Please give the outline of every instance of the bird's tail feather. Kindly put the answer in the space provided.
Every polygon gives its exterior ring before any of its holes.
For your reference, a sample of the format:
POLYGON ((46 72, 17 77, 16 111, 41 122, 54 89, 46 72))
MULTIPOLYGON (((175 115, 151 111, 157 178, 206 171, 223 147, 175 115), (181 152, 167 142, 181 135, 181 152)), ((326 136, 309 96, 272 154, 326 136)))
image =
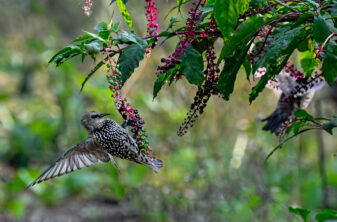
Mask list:
POLYGON ((152 158, 147 156, 145 155, 146 154, 142 155, 142 161, 140 161, 138 162, 148 167, 154 171, 155 173, 159 173, 161 171, 158 169, 163 167, 163 161, 159 159, 157 159, 153 157, 152 158), (145 162, 144 160, 145 158, 145 162))

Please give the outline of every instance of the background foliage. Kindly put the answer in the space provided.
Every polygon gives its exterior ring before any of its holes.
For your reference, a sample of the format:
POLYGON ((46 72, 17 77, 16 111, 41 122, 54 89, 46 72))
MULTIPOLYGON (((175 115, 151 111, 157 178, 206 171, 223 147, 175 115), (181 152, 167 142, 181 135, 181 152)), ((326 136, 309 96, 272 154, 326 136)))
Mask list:
MULTIPOLYGON (((178 139, 176 132, 185 115, 197 88, 183 79, 170 87, 164 89, 153 102, 152 88, 156 78, 154 71, 161 57, 167 57, 174 49, 179 39, 173 38, 151 52, 157 55, 143 61, 123 87, 123 92, 141 112, 149 132, 150 141, 157 157, 164 160, 165 166, 159 175, 155 175, 145 167, 124 161, 117 161, 121 169, 119 173, 110 165, 100 165, 67 175, 34 187, 31 191, 23 192, 24 188, 61 153, 76 142, 87 137, 79 122, 81 115, 89 109, 112 113, 112 118, 120 122, 121 118, 114 108, 105 79, 106 69, 99 69, 80 94, 81 85, 89 70, 97 64, 92 61, 82 64, 80 58, 76 58, 70 63, 65 63, 57 68, 46 65, 54 53, 76 37, 84 34, 81 30, 93 30, 94 26, 110 17, 114 6, 107 7, 108 3, 103 1, 95 1, 92 14, 89 18, 82 13, 81 6, 74 1, 31 0, 27 1, 2 1, 0 24, 0 148, 0 221, 8 221, 101 221, 114 219, 120 221, 295 221, 301 218, 289 213, 288 206, 292 205, 313 210, 308 216, 313 219, 322 208, 337 209, 337 181, 336 140, 335 136, 314 132, 302 135, 287 144, 265 163, 264 159, 278 142, 274 135, 261 131, 262 125, 257 117, 267 116, 275 107, 276 96, 264 92, 251 106, 247 102, 251 86, 245 79, 245 72, 240 70, 235 90, 229 102, 213 96, 202 117, 184 137, 178 139), (325 160, 326 186, 322 186, 322 175, 319 154, 322 150, 325 160)), ((336 91, 326 89, 317 94, 308 111, 316 116, 335 114, 336 106, 336 91)), ((125 5, 133 18, 133 27, 136 33, 146 36, 144 9, 145 3, 134 4, 131 0, 125 5)), ((160 12, 159 21, 163 28, 170 24, 169 18, 165 18, 166 12, 160 12)), ((170 9, 176 2, 158 1, 160 9, 170 9)), ((300 62, 300 54, 296 51, 292 58, 295 64, 300 62)), ((122 21, 121 15, 115 10, 116 20, 122 21)), ((122 22, 119 27, 126 30, 129 26, 122 22)), ((181 10, 186 13, 190 5, 184 5, 181 10)), ((221 49, 222 43, 217 41, 216 45, 221 49)), ((220 30, 226 33, 232 30, 220 30)), ((178 16, 177 21, 184 20, 178 16)), ((92 47, 95 53, 95 42, 92 47)))

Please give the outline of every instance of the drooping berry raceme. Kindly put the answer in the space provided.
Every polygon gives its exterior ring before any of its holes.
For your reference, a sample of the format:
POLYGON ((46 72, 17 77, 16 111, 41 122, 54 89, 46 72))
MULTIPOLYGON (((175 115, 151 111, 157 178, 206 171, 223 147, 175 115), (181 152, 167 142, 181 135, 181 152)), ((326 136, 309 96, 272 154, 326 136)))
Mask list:
MULTIPOLYGON (((218 81, 220 70, 216 68, 216 57, 214 49, 214 42, 209 41, 207 45, 206 54, 205 59, 206 57, 207 65, 205 72, 204 70, 204 75, 205 79, 203 84, 198 90, 193 102, 187 115, 177 132, 178 136, 183 136, 187 132, 188 128, 192 127, 197 118, 203 113, 209 99, 213 95, 219 95, 219 92, 217 88, 218 81)), ((212 19, 208 27, 201 36, 206 37, 215 30, 217 30, 217 25, 214 19, 212 19)))
POLYGON ((118 68, 118 67, 113 60, 109 54, 111 49, 104 49, 107 56, 106 63, 108 68, 107 72, 112 73, 109 75, 107 75, 107 80, 109 84, 109 88, 112 92, 112 96, 114 99, 114 104, 116 108, 120 113, 127 125, 131 127, 131 131, 135 140, 136 140, 139 150, 143 152, 152 158, 152 150, 149 143, 147 136, 146 130, 143 126, 145 122, 140 116, 137 110, 130 106, 126 98, 122 98, 120 87, 120 77, 121 73, 118 68))
POLYGON ((186 49, 191 45, 191 41, 195 38, 196 32, 195 32, 198 28, 199 27, 198 22, 201 18, 202 12, 199 8, 200 6, 204 6, 206 2, 206 0, 198 0, 198 2, 194 2, 192 7, 189 11, 189 17, 187 20, 185 29, 181 39, 178 44, 178 45, 172 55, 170 56, 166 59, 162 59, 163 65, 159 66, 156 75, 158 76, 161 74, 174 67, 175 65, 180 63, 179 57, 184 54, 186 53, 186 49))
MULTIPOLYGON (((146 12, 144 12, 148 22, 147 25, 147 35, 146 37, 157 36, 158 35, 159 24, 156 22, 158 21, 157 12, 158 8, 156 6, 156 2, 151 0, 146 0, 144 1, 148 4, 145 7, 146 12)), ((151 46, 148 47, 146 51, 146 57, 149 58, 151 54, 151 49, 154 48, 158 40, 158 38, 156 37, 154 39, 154 41, 151 46)))

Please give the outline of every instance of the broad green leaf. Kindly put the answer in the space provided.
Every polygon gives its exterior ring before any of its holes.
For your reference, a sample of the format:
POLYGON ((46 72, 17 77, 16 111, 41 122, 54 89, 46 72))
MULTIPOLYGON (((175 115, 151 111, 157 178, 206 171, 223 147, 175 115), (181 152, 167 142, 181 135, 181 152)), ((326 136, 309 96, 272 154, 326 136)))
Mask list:
POLYGON ((85 31, 85 33, 89 34, 91 36, 96 40, 103 42, 107 41, 106 40, 94 33, 89 32, 85 31))
POLYGON ((80 91, 82 91, 86 83, 97 70, 98 70, 104 63, 105 65, 104 60, 103 60, 99 62, 90 72, 86 77, 83 82, 82 82, 80 91))
POLYGON ((244 13, 249 7, 250 0, 215 0, 214 9, 214 13, 215 19, 222 34, 224 38, 225 38, 229 37, 237 23, 239 15, 244 13))
POLYGON ((114 24, 111 28, 111 31, 117 33, 119 29, 120 23, 120 21, 118 21, 118 22, 114 24))
POLYGON ((322 54, 323 62, 322 68, 326 82, 330 85, 332 85, 334 82, 336 78, 337 74, 337 45, 335 41, 331 39, 330 39, 327 44, 325 53, 322 54))
POLYGON ((123 0, 117 0, 117 5, 119 9, 119 10, 123 17, 125 21, 128 25, 130 28, 131 32, 134 32, 133 26, 132 19, 129 13, 126 8, 125 3, 124 5, 123 0))
POLYGON ((290 132, 292 132, 296 135, 297 135, 300 129, 301 128, 305 126, 306 124, 307 126, 307 121, 303 121, 299 122, 295 122, 294 124, 290 125, 286 131, 287 136, 290 132))
POLYGON ((247 57, 244 59, 243 66, 246 72, 246 78, 249 82, 250 79, 251 69, 251 64, 248 59, 247 57))
POLYGON ((323 124, 323 129, 328 132, 328 133, 332 135, 333 133, 333 129, 337 127, 337 118, 335 118, 330 121, 330 122, 323 124))
POLYGON ((299 216, 303 219, 304 222, 309 222, 310 220, 309 216, 310 212, 311 211, 306 209, 290 206, 288 208, 289 212, 293 213, 299 216))
POLYGON ((174 69, 171 69, 164 73, 159 75, 155 82, 153 92, 153 99, 157 96, 159 92, 166 82, 172 75, 176 73, 177 69, 176 68, 172 68, 174 69))
POLYGON ((207 0, 205 6, 214 6, 215 2, 215 0, 207 0))
POLYGON ((102 22, 100 23, 94 27, 95 30, 99 32, 98 35, 100 37, 105 40, 108 40, 111 34, 110 30, 108 28, 108 24, 106 22, 102 22))
POLYGON ((259 14, 256 15, 246 20, 246 21, 239 25, 238 29, 236 30, 230 38, 224 41, 224 45, 217 63, 217 67, 220 64, 224 57, 232 56, 233 53, 236 48, 246 42, 247 42, 257 34, 259 30, 259 28, 267 22, 271 20, 271 18, 268 18, 263 16, 259 14))
POLYGON ((93 38, 90 34, 87 33, 83 35, 74 39, 73 42, 76 42, 86 40, 93 38))
POLYGON ((95 30, 99 32, 104 30, 108 30, 108 26, 106 22, 101 22, 95 26, 94 29, 95 30))
POLYGON ((200 53, 191 47, 187 48, 186 53, 182 56, 181 57, 182 63, 181 61, 180 70, 182 74, 184 74, 187 79, 191 84, 200 85, 201 85, 204 80, 203 67, 204 67, 203 63, 203 59, 200 53))
POLYGON ((118 42, 116 43, 125 44, 130 44, 134 43, 139 45, 140 46, 144 48, 147 48, 148 45, 147 42, 140 37, 132 33, 124 32, 122 32, 122 33, 114 37, 112 40, 118 42))
POLYGON ((318 222, 330 222, 328 221, 334 222, 332 221, 337 221, 337 211, 335 210, 328 209, 324 209, 323 211, 317 214, 316 214, 315 218, 317 221, 318 222))
POLYGON ((132 44, 132 45, 127 46, 123 51, 118 61, 119 69, 122 73, 121 77, 122 85, 124 84, 127 79, 131 76, 134 71, 134 69, 138 67, 139 66, 139 62, 143 59, 146 50, 142 47, 136 44, 132 44))
POLYGON ((231 57, 225 58, 225 64, 221 73, 219 77, 218 85, 217 87, 219 90, 223 95, 225 100, 229 100, 229 96, 233 91, 235 82, 237 75, 238 72, 246 57, 248 51, 252 42, 252 40, 250 43, 246 45, 242 48, 240 47, 236 49, 234 55, 231 57))
POLYGON ((78 55, 82 53, 82 49, 79 46, 71 45, 69 46, 68 46, 58 52, 50 59, 48 63, 52 63, 53 62, 58 66, 60 65, 68 59, 74 56, 78 55))
POLYGON ((310 32, 302 27, 297 27, 293 29, 287 30, 290 27, 284 27, 279 30, 274 36, 275 39, 271 42, 271 45, 267 48, 267 52, 262 56, 262 59, 258 60, 253 66, 253 73, 255 73, 258 67, 265 67, 267 71, 265 75, 261 78, 258 84, 253 88, 249 98, 250 103, 257 98, 260 92, 262 92, 269 79, 273 78, 276 75, 283 69, 294 50, 298 47, 299 43, 303 41, 307 36, 310 32))
POLYGON ((308 113, 306 112, 308 111, 301 109, 299 109, 295 111, 295 116, 298 118, 309 119, 307 120, 315 121, 315 118, 311 115, 308 113))
POLYGON ((331 21, 325 20, 325 18, 321 16, 319 16, 314 18, 313 33, 314 38, 316 42, 321 43, 323 43, 328 36, 330 35, 332 30, 333 24, 331 21))
POLYGON ((306 77, 309 77, 318 66, 320 62, 320 60, 319 59, 315 59, 316 55, 313 51, 310 50, 308 51, 303 52, 300 58, 301 67, 302 67, 306 77))

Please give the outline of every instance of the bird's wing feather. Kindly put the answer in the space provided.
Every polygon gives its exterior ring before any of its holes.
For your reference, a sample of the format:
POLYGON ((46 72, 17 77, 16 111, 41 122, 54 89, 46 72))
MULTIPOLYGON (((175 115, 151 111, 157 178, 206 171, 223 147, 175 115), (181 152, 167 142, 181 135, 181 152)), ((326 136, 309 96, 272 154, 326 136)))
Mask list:
POLYGON ((91 138, 86 140, 79 143, 72 147, 64 153, 63 153, 61 157, 46 170, 30 185, 27 188, 46 180, 77 170, 81 169, 85 167, 88 167, 96 163, 102 162, 102 163, 110 161, 110 157, 106 152, 95 145, 91 138))

